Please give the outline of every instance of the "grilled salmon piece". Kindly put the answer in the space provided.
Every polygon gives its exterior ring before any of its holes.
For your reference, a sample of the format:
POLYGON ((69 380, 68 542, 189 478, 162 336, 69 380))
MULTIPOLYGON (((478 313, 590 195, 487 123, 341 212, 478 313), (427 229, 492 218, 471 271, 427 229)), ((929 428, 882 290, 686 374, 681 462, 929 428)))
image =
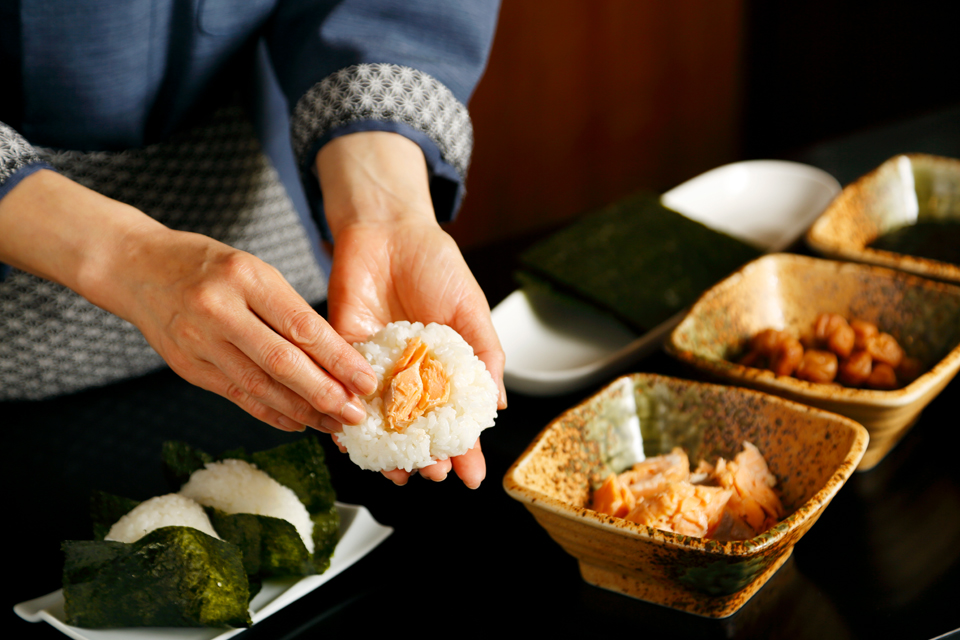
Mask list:
POLYGON ((637 499, 655 494, 662 490, 671 483, 688 479, 690 473, 688 456, 681 448, 676 447, 670 453, 654 457, 635 464, 631 469, 620 474, 619 479, 621 484, 627 486, 637 499))
POLYGON ((725 506, 734 492, 725 488, 691 484, 686 481, 674 482, 657 494, 638 500, 636 505, 627 515, 625 519, 644 525, 681 534, 697 537, 705 537, 721 523, 725 506))
POLYGON ((760 533, 774 525, 783 517, 784 511, 779 497, 774 490, 777 482, 756 446, 749 442, 744 442, 742 451, 731 462, 720 458, 716 465, 714 476, 721 487, 732 491, 728 506, 732 513, 747 523, 756 533, 760 533))
POLYGON ((383 400, 384 410, 388 426, 395 431, 402 432, 407 426, 425 413, 446 402, 450 395, 450 384, 441 364, 427 353, 427 349, 418 336, 409 341, 404 351, 395 364, 391 379, 384 385, 383 400))
POLYGON ((636 501, 630 490, 619 482, 617 475, 611 473, 600 487, 594 492, 592 502, 592 509, 599 512, 622 518, 626 516, 635 505, 636 501))

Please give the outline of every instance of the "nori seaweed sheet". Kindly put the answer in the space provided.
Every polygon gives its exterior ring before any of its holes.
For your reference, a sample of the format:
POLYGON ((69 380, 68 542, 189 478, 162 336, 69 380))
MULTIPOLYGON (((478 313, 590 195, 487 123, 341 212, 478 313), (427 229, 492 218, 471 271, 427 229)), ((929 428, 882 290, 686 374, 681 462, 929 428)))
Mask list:
POLYGON ((249 587, 240 552, 235 545, 216 539, 193 528, 177 526, 157 529, 133 544, 109 541, 65 541, 62 546, 65 556, 63 583, 66 620, 69 625, 90 628, 111 628, 145 626, 172 626, 250 627, 252 623, 249 614, 249 587))
POLYGON ((639 333, 646 332, 690 305, 708 288, 739 267, 762 254, 759 250, 741 241, 707 227, 663 206, 655 194, 640 194, 625 199, 602 210, 584 217, 521 253, 518 279, 522 284, 545 287, 557 294, 582 300, 613 315, 639 333))
POLYGON ((234 544, 241 550, 246 573, 261 578, 295 575, 308 575, 317 573, 310 555, 295 527, 288 521, 268 516, 252 514, 230 514, 208 507, 206 510, 213 526, 221 538, 234 544))
POLYGON ((214 458, 205 452, 186 443, 177 441, 165 441, 162 445, 161 458, 165 477, 172 487, 177 490, 188 481, 191 474, 198 469, 203 468, 206 463, 213 462, 214 458))
POLYGON ((90 515, 93 531, 94 540, 103 540, 115 523, 141 503, 138 501, 100 491, 95 491, 91 494, 90 507, 90 515))
POLYGON ((334 505, 336 494, 333 488, 329 471, 325 463, 325 454, 316 437, 308 436, 296 441, 250 455, 250 461, 283 485, 291 488, 311 514, 326 512, 334 505))
POLYGON ((331 558, 339 539, 340 515, 335 505, 331 505, 327 510, 317 513, 311 513, 311 519, 314 523, 313 538, 315 548, 313 556, 313 564, 317 573, 322 573, 329 568, 331 558))

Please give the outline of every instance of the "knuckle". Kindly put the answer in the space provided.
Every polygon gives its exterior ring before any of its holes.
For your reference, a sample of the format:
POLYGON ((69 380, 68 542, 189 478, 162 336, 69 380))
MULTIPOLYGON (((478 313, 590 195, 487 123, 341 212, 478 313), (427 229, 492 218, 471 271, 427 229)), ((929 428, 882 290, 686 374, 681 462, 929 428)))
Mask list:
POLYGON ((243 374, 240 383, 242 392, 254 398, 263 398, 267 396, 270 388, 270 378, 262 371, 252 368, 243 374))
POLYGON ((185 304, 192 312, 201 316, 209 317, 218 315, 225 306, 226 302, 224 292, 221 288, 214 283, 209 281, 204 281, 193 286, 186 294, 185 304))
POLYGON ((234 251, 223 257, 220 267, 222 269, 224 276, 231 280, 242 282, 249 282, 256 278, 256 258, 250 254, 240 251, 234 251))
POLYGON ((327 381, 317 386, 317 387, 310 396, 309 401, 316 409, 325 414, 333 416, 339 415, 340 410, 346 399, 342 391, 330 381, 327 381))
POLYGON ((329 371, 334 372, 340 372, 350 365, 349 358, 346 348, 339 347, 333 344, 328 350, 323 363, 325 368, 329 371))
POLYGON ((281 343, 270 348, 265 355, 264 360, 265 368, 277 379, 281 381, 289 381, 296 377, 302 369, 302 360, 296 349, 289 345, 281 343))
POLYGON ((259 420, 269 423, 275 413, 271 409, 259 402, 251 401, 248 405, 243 407, 248 413, 259 420))
POLYGON ((225 397, 252 416, 264 422, 268 422, 274 413, 266 406, 252 397, 240 386, 231 383, 224 393, 225 397))
POLYGON ((245 408, 245 403, 247 402, 248 394, 238 385, 234 384, 230 384, 224 393, 225 397, 240 406, 245 408))
POLYGON ((294 403, 286 412, 289 417, 302 424, 313 424, 318 422, 317 412, 305 401, 301 400, 294 403))
POLYGON ((339 339, 339 335, 334 333, 334 335, 326 337, 320 348, 324 353, 322 364, 324 368, 339 378, 351 373, 356 369, 365 365, 367 360, 352 346, 344 341, 339 339))
POLYGON ((285 324, 288 330, 288 334, 296 343, 311 346, 321 342, 323 331, 323 325, 319 316, 311 310, 296 310, 287 319, 285 324))

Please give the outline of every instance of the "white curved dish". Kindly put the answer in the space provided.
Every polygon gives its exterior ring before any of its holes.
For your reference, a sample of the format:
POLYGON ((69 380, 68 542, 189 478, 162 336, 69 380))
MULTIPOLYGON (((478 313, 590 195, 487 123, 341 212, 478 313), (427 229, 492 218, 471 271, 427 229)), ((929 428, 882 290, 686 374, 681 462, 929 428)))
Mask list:
POLYGON ((716 168, 687 181, 663 194, 661 201, 664 205, 712 228, 747 242, 767 252, 782 251, 797 240, 841 191, 841 186, 831 175, 815 167, 787 161, 758 160, 733 163, 716 168))
MULTIPOLYGON (((254 625, 319 587, 352 565, 376 547, 392 533, 393 529, 378 523, 365 507, 337 502, 336 505, 341 517, 341 536, 328 569, 323 574, 297 578, 264 580, 261 591, 252 600, 250 608, 254 625)), ((44 621, 75 640, 115 640, 121 638, 125 640, 225 640, 245 631, 244 629, 196 628, 154 628, 88 629, 66 625, 62 589, 44 596, 15 605, 14 610, 22 619, 32 622, 44 621)))
MULTIPOLYGON (((590 308, 519 289, 502 301, 493 311, 493 320, 506 355, 504 382, 509 390, 539 396, 555 395, 584 388, 609 378, 658 348, 664 338, 684 316, 683 311, 639 337, 609 316, 590 308)), ((743 240, 769 253, 783 250, 797 240, 841 190, 839 183, 825 171, 794 162, 758 160, 733 163, 716 168, 687 181, 665 193, 660 199, 664 205, 712 228, 743 240)))

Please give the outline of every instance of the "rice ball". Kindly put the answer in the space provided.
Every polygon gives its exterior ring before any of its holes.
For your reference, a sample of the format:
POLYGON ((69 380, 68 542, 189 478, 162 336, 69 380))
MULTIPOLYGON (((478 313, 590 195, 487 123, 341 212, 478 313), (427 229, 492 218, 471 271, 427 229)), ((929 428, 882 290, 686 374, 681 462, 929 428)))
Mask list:
POLYGON ((144 501, 118 520, 106 535, 105 540, 133 543, 156 529, 168 526, 188 526, 199 530, 215 538, 220 539, 201 505, 189 498, 178 494, 167 494, 144 501))
POLYGON ((220 462, 207 463, 203 469, 199 469, 192 474, 188 482, 181 487, 180 494, 206 506, 212 507, 229 514, 244 513, 274 517, 289 521, 300 535, 309 553, 314 553, 313 524, 307 509, 291 489, 281 484, 251 463, 237 459, 227 459, 220 462))
POLYGON ((362 468, 375 471, 399 469, 410 471, 434 464, 439 460, 462 455, 472 448, 482 430, 493 426, 497 413, 498 389, 490 374, 465 340, 450 327, 434 323, 428 325, 400 321, 388 325, 365 342, 353 344, 372 367, 379 383, 374 393, 361 399, 368 416, 360 425, 345 425, 338 438, 353 462, 362 468), (392 418, 392 382, 398 375, 396 363, 404 362, 408 345, 417 338, 425 348, 422 362, 442 371, 446 384, 445 395, 420 415, 415 414, 398 426, 392 418))

